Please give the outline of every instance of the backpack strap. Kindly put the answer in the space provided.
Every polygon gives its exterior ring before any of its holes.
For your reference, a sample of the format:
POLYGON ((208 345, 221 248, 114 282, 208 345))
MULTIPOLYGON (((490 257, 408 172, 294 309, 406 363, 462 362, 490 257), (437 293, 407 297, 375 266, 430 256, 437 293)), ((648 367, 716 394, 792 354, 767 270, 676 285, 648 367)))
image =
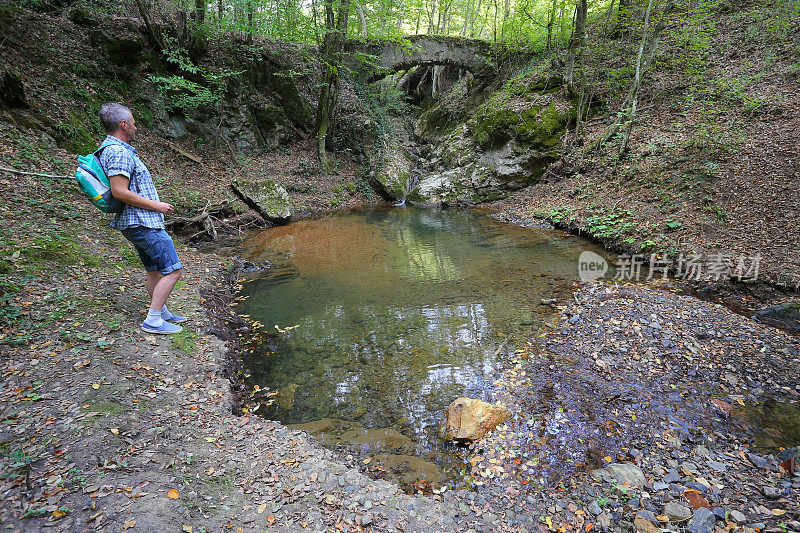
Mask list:
POLYGON ((97 157, 99 157, 100 152, 101 152, 106 148, 109 146, 114 145, 116 144, 125 148, 125 147, 118 143, 110 142, 109 143, 105 143, 102 145, 96 150, 95 150, 93 154, 97 157))

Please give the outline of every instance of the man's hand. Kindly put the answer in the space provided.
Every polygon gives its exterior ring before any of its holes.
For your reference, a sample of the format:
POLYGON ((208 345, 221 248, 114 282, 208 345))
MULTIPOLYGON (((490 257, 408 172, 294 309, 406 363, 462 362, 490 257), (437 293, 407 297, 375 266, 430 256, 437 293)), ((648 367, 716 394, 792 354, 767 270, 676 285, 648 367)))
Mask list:
POLYGON ((174 207, 169 203, 153 201, 129 190, 129 179, 123 175, 109 176, 109 180, 113 196, 117 199, 126 204, 160 213, 164 215, 170 214, 174 212, 174 207))
POLYGON ((155 206, 153 210, 154 210, 164 215, 170 214, 174 212, 174 208, 171 204, 163 202, 155 202, 155 206))

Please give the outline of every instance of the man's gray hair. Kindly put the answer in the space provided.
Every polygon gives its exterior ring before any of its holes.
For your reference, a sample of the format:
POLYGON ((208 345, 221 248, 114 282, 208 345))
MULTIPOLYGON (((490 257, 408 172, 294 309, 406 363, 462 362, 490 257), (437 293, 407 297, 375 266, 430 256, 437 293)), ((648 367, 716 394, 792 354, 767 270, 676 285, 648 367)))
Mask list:
POLYGON ((99 116, 107 134, 114 133, 119 129, 121 121, 125 120, 129 120, 132 118, 132 114, 129 108, 121 104, 113 102, 109 102, 102 105, 99 112, 99 116))

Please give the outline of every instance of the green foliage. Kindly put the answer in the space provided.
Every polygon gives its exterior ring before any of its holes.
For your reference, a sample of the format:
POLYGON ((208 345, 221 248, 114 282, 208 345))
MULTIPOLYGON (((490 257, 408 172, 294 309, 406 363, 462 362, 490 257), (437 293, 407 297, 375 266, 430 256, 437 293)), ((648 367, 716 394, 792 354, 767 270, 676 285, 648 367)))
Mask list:
POLYGON ((586 220, 586 226, 587 230, 593 237, 601 239, 616 239, 633 228, 635 224, 632 222, 633 214, 630 210, 624 210, 608 213, 600 213, 590 216, 586 220))
POLYGON ((683 23, 672 26, 671 33, 678 45, 675 49, 679 54, 674 59, 684 71, 693 76, 701 77, 706 73, 708 59, 713 45, 719 8, 722 0, 696 0, 688 5, 686 11, 677 16, 683 23))
POLYGON ((560 206, 555 208, 549 213, 547 217, 555 224, 559 224, 571 222, 575 219, 574 209, 569 207, 564 206, 560 206))
POLYGON ((19 286, 9 281, 4 277, 0 277, 0 326, 10 326, 16 323, 19 319, 21 315, 21 309, 13 304, 12 300, 14 295, 20 291, 19 286))
POLYGON ((151 76, 150 80, 155 83, 172 108, 184 110, 197 108, 197 107, 216 104, 221 98, 222 94, 212 89, 178 75, 170 76, 151 76))
POLYGON ((183 74, 161 76, 152 74, 149 78, 158 88, 167 101, 169 106, 174 109, 181 110, 195 109, 202 106, 214 106, 223 98, 228 79, 242 72, 224 69, 213 72, 194 64, 188 56, 186 49, 178 45, 176 39, 167 39, 167 45, 163 53, 166 61, 176 66, 183 74), (190 77, 199 80, 194 82, 190 77))
MULTIPOLYGON (((95 150, 96 146, 94 138, 86 125, 86 121, 74 109, 68 111, 68 122, 55 125, 56 139, 63 148, 74 154, 83 154, 91 152, 95 150)), ((82 95, 80 101, 86 101, 86 96, 82 95)))
POLYGON ((75 235, 64 228, 60 231, 55 231, 44 234, 39 234, 19 250, 23 257, 27 258, 27 263, 37 268, 42 262, 49 261, 67 265, 82 263, 88 266, 96 267, 102 264, 102 260, 99 256, 88 251, 77 241, 75 235))

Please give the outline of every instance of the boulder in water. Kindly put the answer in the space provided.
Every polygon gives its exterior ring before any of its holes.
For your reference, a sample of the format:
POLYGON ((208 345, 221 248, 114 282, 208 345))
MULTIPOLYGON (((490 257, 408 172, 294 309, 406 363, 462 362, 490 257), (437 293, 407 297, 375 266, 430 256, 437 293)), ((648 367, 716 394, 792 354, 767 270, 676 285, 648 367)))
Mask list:
POLYGON ((445 437, 451 439, 462 441, 475 441, 481 439, 490 431, 510 417, 510 412, 500 405, 487 403, 480 400, 462 397, 454 401, 445 411, 447 420, 445 431, 445 437))
POLYGON ((291 384, 277 391, 277 395, 275 397, 275 402, 280 409, 284 411, 290 411, 294 404, 296 389, 300 386, 295 383, 291 383, 291 384))
POLYGON ((412 453, 414 449, 414 443, 410 438, 392 428, 374 428, 368 429, 362 428, 359 428, 343 433, 339 438, 341 442, 358 446, 362 452, 373 452, 380 451, 398 454, 412 453))
POLYGON ((763 321, 767 323, 779 323, 792 329, 796 330, 800 330, 800 302, 792 302, 791 301, 777 304, 767 307, 756 312, 756 316, 763 321))
POLYGON ((292 202, 286 190, 274 180, 268 179, 237 179, 232 182, 233 190, 249 205, 260 213, 266 219, 274 223, 283 223, 288 222, 292 215, 292 202))

